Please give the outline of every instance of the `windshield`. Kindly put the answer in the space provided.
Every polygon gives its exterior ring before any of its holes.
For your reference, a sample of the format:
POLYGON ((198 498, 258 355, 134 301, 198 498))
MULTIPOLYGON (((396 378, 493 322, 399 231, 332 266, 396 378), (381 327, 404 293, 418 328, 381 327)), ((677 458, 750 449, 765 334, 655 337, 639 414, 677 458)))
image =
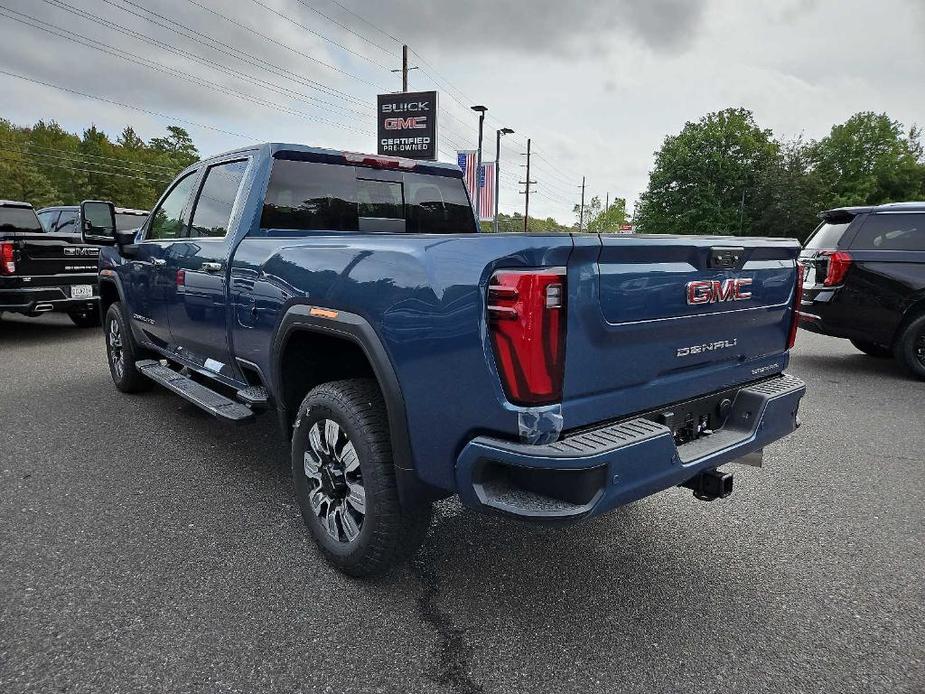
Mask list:
POLYGON ((804 248, 813 250, 826 249, 836 249, 839 241, 851 222, 847 221, 842 223, 833 223, 825 222, 821 224, 806 243, 804 248))
POLYGON ((21 207, 0 207, 0 230, 12 231, 43 232, 41 225, 33 209, 21 207))
POLYGON ((148 215, 125 213, 116 213, 115 217, 116 225, 116 229, 120 231, 133 229, 141 227, 148 215))

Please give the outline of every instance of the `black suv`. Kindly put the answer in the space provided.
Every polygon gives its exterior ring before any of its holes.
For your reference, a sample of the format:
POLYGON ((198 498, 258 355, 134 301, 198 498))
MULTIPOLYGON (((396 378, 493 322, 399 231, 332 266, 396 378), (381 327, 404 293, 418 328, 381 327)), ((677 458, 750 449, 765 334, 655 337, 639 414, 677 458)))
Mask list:
POLYGON ((822 213, 823 221, 806 243, 800 257, 804 269, 804 291, 799 326, 813 332, 848 339, 862 352, 877 357, 894 356, 918 377, 925 379, 925 202, 909 202, 874 206, 838 208, 822 213))

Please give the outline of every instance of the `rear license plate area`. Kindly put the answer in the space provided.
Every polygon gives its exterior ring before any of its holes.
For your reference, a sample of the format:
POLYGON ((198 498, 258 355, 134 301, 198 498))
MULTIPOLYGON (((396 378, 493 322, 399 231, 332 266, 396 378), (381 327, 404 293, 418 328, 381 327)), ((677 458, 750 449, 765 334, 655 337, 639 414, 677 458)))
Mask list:
POLYGON ((93 285, 72 285, 70 289, 72 299, 86 299, 93 298, 93 285))

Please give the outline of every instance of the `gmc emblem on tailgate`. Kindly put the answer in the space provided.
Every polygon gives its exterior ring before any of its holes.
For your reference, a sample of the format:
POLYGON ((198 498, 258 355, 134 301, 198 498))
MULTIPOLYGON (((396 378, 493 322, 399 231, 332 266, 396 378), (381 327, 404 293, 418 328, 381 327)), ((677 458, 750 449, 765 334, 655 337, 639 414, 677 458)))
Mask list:
POLYGON ((749 300, 752 296, 751 292, 743 290, 754 282, 751 278, 739 278, 720 281, 694 281, 687 284, 687 304, 696 305, 720 302, 749 300))
POLYGON ((66 247, 63 250, 64 256, 73 257, 89 257, 98 256, 100 250, 96 248, 66 247))

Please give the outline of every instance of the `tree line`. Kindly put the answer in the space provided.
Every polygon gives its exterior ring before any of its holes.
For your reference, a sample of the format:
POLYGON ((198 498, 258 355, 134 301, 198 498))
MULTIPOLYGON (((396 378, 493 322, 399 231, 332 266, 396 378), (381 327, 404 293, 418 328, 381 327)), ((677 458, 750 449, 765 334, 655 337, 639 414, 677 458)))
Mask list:
MULTIPOLYGON (((833 127, 829 134, 817 141, 798 138, 782 141, 756 123, 753 112, 743 108, 728 108, 687 123, 679 134, 667 136, 657 153, 647 189, 641 196, 633 220, 639 232, 651 233, 716 234, 806 237, 817 226, 819 212, 833 207, 925 199, 925 150, 921 128, 907 127, 887 115, 864 111, 833 127)), ((56 204, 75 204, 84 199, 109 199, 122 206, 149 210, 175 174, 200 158, 190 134, 181 127, 169 126, 164 135, 145 141, 128 125, 114 141, 93 125, 78 134, 68 132, 53 121, 40 121, 28 128, 0 119, 0 197, 27 201, 38 207, 56 204)), ((559 231, 615 232, 629 220, 624 198, 605 204, 596 195, 586 202, 583 215, 576 203, 573 223, 564 224, 551 217, 529 219, 530 232, 559 231)), ((499 215, 500 231, 515 232, 524 230, 522 214, 499 215)), ((482 222, 482 230, 491 231, 492 223, 482 222)))
POLYGON ((85 199, 110 199, 120 206, 142 209, 150 209, 169 182, 183 169, 199 159, 199 154, 188 132, 181 127, 169 126, 165 134, 145 142, 131 126, 126 126, 114 142, 94 125, 85 129, 81 135, 67 132, 54 121, 40 121, 30 127, 17 126, 0 118, 0 197, 31 202, 36 208, 58 204, 76 204, 85 199))
POLYGON ((799 137, 786 141, 776 140, 771 130, 760 128, 750 110, 732 107, 687 123, 679 134, 667 136, 656 154, 647 189, 640 199, 636 217, 638 230, 645 233, 728 234, 806 238, 818 224, 818 212, 836 207, 925 199, 925 154, 921 129, 914 125, 908 128, 887 115, 864 111, 833 127, 828 135, 815 142, 799 137))

